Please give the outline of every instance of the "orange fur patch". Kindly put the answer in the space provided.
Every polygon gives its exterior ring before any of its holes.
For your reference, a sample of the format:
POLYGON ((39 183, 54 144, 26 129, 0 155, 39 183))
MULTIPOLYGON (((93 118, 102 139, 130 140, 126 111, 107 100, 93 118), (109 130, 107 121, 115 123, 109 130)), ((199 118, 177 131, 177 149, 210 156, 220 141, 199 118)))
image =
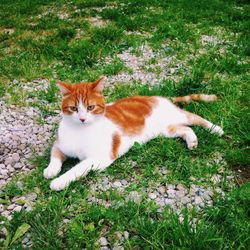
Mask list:
POLYGON ((117 101, 112 105, 106 106, 105 116, 111 120, 121 128, 125 134, 132 135, 139 134, 143 129, 145 124, 145 120, 151 113, 153 108, 157 103, 156 97, 138 96, 132 96, 134 97, 129 97, 121 99, 117 101))
POLYGON ((179 102, 187 102, 200 100, 208 102, 211 101, 215 101, 217 98, 217 96, 215 95, 197 94, 190 94, 192 95, 184 96, 176 97, 172 99, 174 103, 179 102))
POLYGON ((119 147, 121 143, 121 138, 119 134, 117 133, 115 133, 112 137, 112 146, 111 159, 114 160, 118 158, 118 155, 119 147))
POLYGON ((55 142, 54 146, 53 144, 51 155, 56 158, 62 161, 64 161, 66 157, 65 156, 60 150, 57 146, 57 142, 55 142))
POLYGON ((170 135, 175 134, 177 129, 176 126, 168 126, 168 129, 167 127, 168 132, 170 135))
POLYGON ((92 111, 88 111, 94 114, 100 114, 104 113, 105 109, 105 104, 103 95, 99 92, 98 92, 93 89, 94 85, 93 83, 81 83, 79 84, 66 84, 62 85, 69 89, 69 93, 65 94, 63 98, 61 106, 62 110, 65 114, 71 115, 74 112, 70 110, 70 106, 77 106, 80 101, 82 101, 85 106, 86 107, 91 105, 95 105, 95 107, 92 111))

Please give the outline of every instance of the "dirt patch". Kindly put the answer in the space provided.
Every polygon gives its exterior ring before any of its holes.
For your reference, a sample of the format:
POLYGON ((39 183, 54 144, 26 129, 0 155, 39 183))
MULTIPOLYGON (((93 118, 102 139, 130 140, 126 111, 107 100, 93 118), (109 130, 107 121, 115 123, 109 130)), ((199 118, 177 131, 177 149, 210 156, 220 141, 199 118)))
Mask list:
POLYGON ((233 169, 236 173, 236 181, 239 185, 243 185, 245 183, 250 182, 250 166, 234 166, 233 169))

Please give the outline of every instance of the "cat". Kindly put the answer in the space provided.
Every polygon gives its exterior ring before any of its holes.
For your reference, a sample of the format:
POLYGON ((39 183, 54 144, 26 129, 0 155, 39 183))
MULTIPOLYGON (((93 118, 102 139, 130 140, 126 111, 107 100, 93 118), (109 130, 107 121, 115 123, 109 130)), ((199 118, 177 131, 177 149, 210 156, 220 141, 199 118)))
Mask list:
POLYGON ((124 154, 133 146, 135 142, 144 143, 160 135, 171 138, 180 137, 185 140, 188 148, 193 149, 197 147, 198 143, 197 137, 194 132, 189 126, 194 125, 198 125, 207 129, 211 132, 220 135, 224 133, 221 127, 215 125, 199 116, 183 110, 178 107, 173 103, 184 101, 188 102, 194 100, 212 101, 217 99, 216 95, 195 94, 188 96, 172 98, 172 103, 169 99, 157 96, 133 96, 121 99, 113 103, 106 104, 102 93, 106 76, 102 76, 94 82, 75 84, 67 84, 59 81, 58 86, 63 94, 63 98, 61 106, 62 112, 62 119, 59 126, 57 139, 52 147, 50 163, 43 173, 45 178, 52 178, 58 175, 61 170, 62 164, 66 157, 78 158, 80 162, 68 171, 51 182, 50 187, 53 190, 62 190, 72 182, 85 175, 91 170, 98 170, 102 171, 112 164, 117 158, 124 154))

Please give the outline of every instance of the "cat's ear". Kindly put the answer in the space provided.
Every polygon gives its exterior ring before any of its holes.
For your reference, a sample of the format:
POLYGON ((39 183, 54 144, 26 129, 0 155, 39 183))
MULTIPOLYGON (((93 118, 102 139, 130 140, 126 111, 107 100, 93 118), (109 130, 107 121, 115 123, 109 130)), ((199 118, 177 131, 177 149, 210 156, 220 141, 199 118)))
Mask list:
POLYGON ((100 78, 93 83, 93 87, 92 87, 94 91, 98 92, 102 92, 104 88, 104 84, 106 79, 106 76, 101 76, 100 78))
POLYGON ((64 95, 68 94, 72 92, 72 86, 71 84, 67 84, 63 82, 59 81, 58 80, 57 85, 61 91, 63 95, 64 95))

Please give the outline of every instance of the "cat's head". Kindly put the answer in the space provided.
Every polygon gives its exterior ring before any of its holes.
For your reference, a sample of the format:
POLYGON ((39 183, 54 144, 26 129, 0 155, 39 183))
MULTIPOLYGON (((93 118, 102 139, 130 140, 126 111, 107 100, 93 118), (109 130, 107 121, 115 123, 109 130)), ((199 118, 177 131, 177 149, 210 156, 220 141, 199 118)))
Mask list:
POLYGON ((78 124, 90 124, 104 114, 105 110, 105 104, 104 97, 102 93, 104 86, 104 82, 106 78, 105 76, 101 76, 97 81, 93 82, 84 83, 76 84, 67 84, 63 82, 58 82, 58 86, 63 94, 63 98, 61 106, 62 111, 65 118, 71 122, 78 124))

